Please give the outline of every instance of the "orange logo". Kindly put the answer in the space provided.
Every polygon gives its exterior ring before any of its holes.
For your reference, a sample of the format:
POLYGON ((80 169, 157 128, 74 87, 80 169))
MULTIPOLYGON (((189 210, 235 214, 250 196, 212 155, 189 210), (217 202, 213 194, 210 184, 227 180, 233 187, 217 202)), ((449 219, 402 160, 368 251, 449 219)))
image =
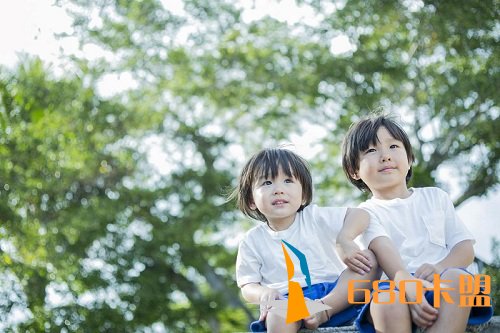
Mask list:
MULTIPOLYGON (((434 274, 434 284, 433 288, 424 288, 421 280, 405 280, 401 281, 398 287, 400 291, 399 296, 399 302, 403 304, 421 304, 424 291, 434 291, 433 299, 434 303, 434 307, 439 308, 441 304, 441 297, 446 303, 455 304, 449 293, 453 288, 446 285, 452 280, 441 280, 439 274, 434 274), (415 285, 417 292, 417 296, 415 301, 407 301, 405 295, 406 286, 411 283, 415 285)), ((487 307, 491 306, 491 299, 489 295, 491 291, 491 278, 489 275, 479 274, 473 276, 468 274, 462 274, 459 279, 459 307, 466 307, 474 306, 479 307, 487 307)), ((377 280, 372 283, 374 293, 372 301, 376 304, 392 304, 396 300, 395 287, 395 282, 390 280, 377 280), (389 294, 389 300, 385 302, 379 301, 378 293, 385 293, 389 294), (381 290, 378 282, 388 282, 390 288, 381 290)), ((354 287, 356 283, 369 282, 369 280, 352 280, 348 282, 348 302, 351 304, 366 304, 370 302, 370 289, 354 287), (358 302, 354 300, 354 292, 364 291, 364 299, 358 302)))

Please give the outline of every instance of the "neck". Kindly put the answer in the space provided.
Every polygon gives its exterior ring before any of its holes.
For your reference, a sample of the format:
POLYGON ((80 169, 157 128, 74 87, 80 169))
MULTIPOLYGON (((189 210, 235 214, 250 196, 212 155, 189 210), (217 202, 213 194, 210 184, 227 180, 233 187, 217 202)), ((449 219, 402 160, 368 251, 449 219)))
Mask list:
POLYGON ((374 198, 384 200, 389 200, 398 198, 403 199, 410 197, 412 193, 405 185, 404 188, 388 189, 381 190, 375 191, 372 192, 374 198))
POLYGON ((288 229, 293 223, 295 219, 296 213, 292 216, 284 219, 276 220, 269 220, 267 223, 270 229, 274 231, 282 231, 288 229))

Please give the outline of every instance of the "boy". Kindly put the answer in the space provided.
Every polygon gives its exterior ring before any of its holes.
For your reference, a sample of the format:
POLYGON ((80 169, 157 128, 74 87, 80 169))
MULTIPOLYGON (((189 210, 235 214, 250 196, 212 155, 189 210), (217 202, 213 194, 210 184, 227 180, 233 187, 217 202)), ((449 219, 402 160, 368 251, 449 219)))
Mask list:
MULTIPOLYGON (((306 161, 288 149, 273 148, 262 150, 250 158, 241 172, 238 185, 231 197, 237 197, 238 206, 245 215, 262 222, 247 232, 239 247, 236 266, 237 282, 246 301, 268 305, 276 300, 287 298, 293 300, 294 291, 306 298, 318 301, 327 306, 327 310, 318 312, 311 316, 289 322, 267 307, 261 307, 261 314, 259 320, 251 324, 251 331, 288 332, 296 332, 303 326, 310 329, 316 329, 319 325, 328 326, 337 326, 349 324, 356 318, 359 309, 348 303, 348 281, 354 279, 363 279, 368 281, 361 285, 366 289, 371 289, 371 282, 379 277, 374 255, 368 250, 361 251, 355 243, 347 241, 346 246, 352 269, 346 269, 336 252, 335 238, 344 223, 363 226, 357 231, 362 232, 369 222, 368 214, 364 210, 332 207, 320 207, 310 204, 312 200, 312 180, 306 161), (301 254, 297 256, 292 253, 288 256, 283 244, 301 254), (300 261, 300 255, 305 256, 300 261)), ((358 299, 365 294, 359 292, 355 295, 358 299)))
MULTIPOLYGON (((411 177, 414 157, 408 136, 395 121, 385 116, 378 116, 365 119, 351 126, 343 144, 343 168, 350 182, 360 189, 371 193, 372 197, 359 206, 369 212, 371 218, 369 228, 364 232, 363 239, 365 243, 375 254, 380 266, 397 287, 405 280, 416 280, 421 281, 416 283, 406 283, 406 301, 414 304, 399 302, 399 290, 395 291, 395 301, 391 303, 389 298, 391 294, 380 290, 388 289, 388 284, 379 286, 377 302, 372 302, 366 309, 368 318, 362 317, 357 327, 366 328, 365 324, 372 322, 376 331, 387 332, 411 332, 412 322, 430 332, 464 332, 472 307, 460 306, 459 285, 460 276, 469 273, 464 269, 473 263, 474 256, 472 235, 456 215, 452 202, 444 191, 434 187, 420 188, 408 188, 407 183, 411 177), (433 293, 429 292, 423 297, 416 287, 418 283, 423 284, 424 289, 448 288, 435 300, 440 302, 439 310, 433 307, 433 293), (446 286, 442 284, 432 284, 435 277, 446 282, 446 286)), ((490 319, 492 311, 491 307, 476 307, 471 315, 470 323, 481 323, 490 319)), ((353 228, 347 224, 345 228, 353 228)))

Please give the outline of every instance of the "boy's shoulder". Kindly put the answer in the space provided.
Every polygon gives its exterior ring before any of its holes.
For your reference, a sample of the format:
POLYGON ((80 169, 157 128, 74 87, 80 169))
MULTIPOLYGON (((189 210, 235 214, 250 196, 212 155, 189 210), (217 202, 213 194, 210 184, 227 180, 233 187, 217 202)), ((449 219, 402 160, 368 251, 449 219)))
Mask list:
POLYGON ((261 234, 266 231, 267 224, 264 222, 259 221, 259 224, 256 225, 251 228, 245 232, 244 238, 251 238, 261 234))
POLYGON ((339 220, 343 221, 348 207, 326 206, 319 206, 316 204, 311 204, 306 206, 303 210, 299 212, 299 220, 311 222, 311 221, 318 222, 322 223, 323 220, 339 220))
POLYGON ((414 193, 419 195, 422 196, 427 196, 435 198, 446 198, 448 197, 448 193, 441 189, 437 187, 420 187, 416 188, 413 188, 414 193))
POLYGON ((413 194, 409 198, 403 199, 398 198, 390 200, 383 200, 372 198, 366 200, 358 205, 358 208, 367 209, 365 210, 375 209, 380 206, 387 206, 389 207, 421 202, 422 200, 427 201, 435 201, 442 202, 442 200, 447 200, 449 197, 447 193, 443 190, 437 187, 418 187, 409 189, 413 194))

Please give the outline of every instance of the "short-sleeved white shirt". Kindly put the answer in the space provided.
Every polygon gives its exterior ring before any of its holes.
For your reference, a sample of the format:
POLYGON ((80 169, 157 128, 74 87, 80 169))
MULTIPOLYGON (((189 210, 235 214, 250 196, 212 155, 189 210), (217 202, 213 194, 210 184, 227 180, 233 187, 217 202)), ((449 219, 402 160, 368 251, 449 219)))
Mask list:
POLYGON ((424 263, 436 264, 447 256, 452 248, 458 243, 465 240, 474 240, 472 235, 457 215, 452 202, 447 193, 436 187, 428 187, 424 188, 410 188, 412 193, 408 198, 402 199, 398 198, 390 200, 384 200, 371 198, 358 206, 370 213, 370 225, 363 234, 363 243, 368 247, 372 240, 380 236, 386 236, 390 238, 398 249, 401 257, 409 272, 414 272, 424 263))
MULTIPOLYGON (((236 265, 236 273, 237 283, 240 288, 249 283, 259 283, 265 286, 276 289, 283 294, 288 292, 288 278, 285 259, 282 247, 282 240, 286 241, 305 255, 312 283, 331 282, 335 281, 346 267, 338 256, 336 250, 336 237, 342 227, 347 208, 329 207, 319 207, 315 205, 309 205, 296 215, 295 220, 288 229, 276 232, 269 228, 266 223, 262 223, 248 231, 239 246, 236 265)), ((301 272, 299 260, 289 248, 285 246, 286 250, 294 265, 294 274, 292 280, 298 282, 303 287, 307 286, 305 275, 301 272)))

